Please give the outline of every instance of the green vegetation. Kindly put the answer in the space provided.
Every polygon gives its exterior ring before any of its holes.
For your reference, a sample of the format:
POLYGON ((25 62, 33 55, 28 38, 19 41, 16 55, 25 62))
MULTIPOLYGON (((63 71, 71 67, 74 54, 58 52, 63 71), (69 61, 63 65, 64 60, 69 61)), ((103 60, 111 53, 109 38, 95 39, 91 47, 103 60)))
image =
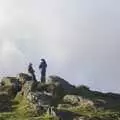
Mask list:
MULTIPOLYGON (((10 77, 6 77, 8 78, 5 78, 6 83, 1 85, 0 89, 0 120, 61 120, 58 118, 62 118, 62 120, 120 120, 120 96, 119 94, 107 93, 103 93, 95 91, 91 91, 89 87, 83 85, 76 87, 71 85, 67 82, 57 77, 51 79, 58 79, 57 82, 48 83, 42 84, 39 82, 30 81, 25 79, 24 85, 23 83, 18 82, 16 85, 17 78, 10 77), (16 89, 18 84, 20 84, 21 88, 20 90, 16 89), (54 116, 58 116, 59 117, 54 117, 54 116), (61 83, 59 82, 62 81, 61 83)), ((18 78, 22 81, 24 79, 20 78, 18 78)), ((25 76, 27 76, 26 73, 25 76)))
POLYGON ((72 112, 80 116, 84 116, 85 120, 120 120, 120 112, 114 112, 109 110, 99 109, 101 108, 95 109, 91 107, 87 107, 81 106, 82 107, 77 106, 79 107, 73 107, 68 109, 64 108, 60 109, 62 112, 62 110, 65 111, 65 110, 71 112, 72 112))
POLYGON ((47 114, 44 114, 40 116, 38 116, 38 114, 34 112, 35 111, 31 108, 30 107, 29 103, 27 101, 25 97, 20 94, 18 94, 15 99, 15 100, 12 101, 12 111, 10 112, 1 112, 0 115, 0 120, 22 120, 20 119, 25 120, 57 120, 57 118, 55 118, 47 114))

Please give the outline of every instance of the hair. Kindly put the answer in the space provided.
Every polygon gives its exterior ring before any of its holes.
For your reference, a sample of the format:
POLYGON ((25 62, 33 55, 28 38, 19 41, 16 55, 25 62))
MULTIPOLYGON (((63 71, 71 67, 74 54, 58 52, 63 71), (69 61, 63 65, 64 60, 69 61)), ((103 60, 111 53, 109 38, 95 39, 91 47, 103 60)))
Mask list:
POLYGON ((46 63, 45 59, 41 59, 41 61, 46 63))
POLYGON ((32 63, 29 63, 29 65, 32 65, 32 63))

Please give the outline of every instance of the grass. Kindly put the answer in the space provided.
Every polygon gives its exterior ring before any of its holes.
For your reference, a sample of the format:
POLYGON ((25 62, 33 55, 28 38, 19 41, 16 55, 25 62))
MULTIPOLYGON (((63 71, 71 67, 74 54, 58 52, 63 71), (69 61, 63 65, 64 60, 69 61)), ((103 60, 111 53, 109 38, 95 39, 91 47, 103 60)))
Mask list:
POLYGON ((120 112, 114 112, 110 110, 105 110, 101 108, 94 108, 87 106, 89 107, 77 106, 79 107, 64 108, 59 109, 64 111, 65 110, 66 110, 74 113, 79 115, 80 116, 85 116, 83 117, 87 118, 87 120, 120 120, 120 112))
POLYGON ((46 114, 45 114, 41 116, 40 116, 36 113, 35 112, 31 107, 30 109, 30 106, 26 99, 20 94, 18 94, 15 99, 15 100, 12 101, 12 111, 10 112, 4 112, 0 113, 0 120, 57 120, 57 118, 55 118, 46 114))
MULTIPOLYGON (((4 112, 0 113, 0 120, 59 120, 56 116, 56 118, 47 114, 47 113, 40 116, 38 113, 36 113, 34 109, 30 107, 29 103, 26 99, 24 95, 23 97, 19 92, 13 101, 12 99, 12 111, 8 112, 4 112)), ((116 112, 111 110, 107 110, 99 108, 97 108, 93 106, 78 106, 76 107, 72 107, 64 108, 66 107, 59 109, 62 111, 66 110, 79 115, 84 117, 88 119, 86 120, 120 120, 120 112, 116 112)), ((95 98, 99 96, 101 97, 99 98, 105 98, 104 96, 100 95, 99 94, 101 93, 91 94, 90 93, 88 88, 85 88, 88 90, 84 91, 83 89, 82 93, 88 97, 91 98, 95 98), (96 95, 97 94, 99 95, 96 95)), ((119 109, 119 107, 116 102, 116 105, 114 109, 119 109)), ((8 86, 7 88, 3 88, 3 90, 6 89, 8 89, 9 92, 8 86)))
MULTIPOLYGON (((40 116, 36 113, 35 112, 31 107, 30 109, 30 106, 26 99, 20 94, 18 94, 14 100, 12 102, 12 111, 10 112, 6 112, 0 113, 0 120, 60 120, 57 118, 55 118, 47 114, 42 115, 40 116)), ((79 106, 77 107, 73 107, 66 109, 68 108, 61 108, 61 110, 66 110, 79 115, 82 116, 83 116, 89 120, 120 120, 120 113, 118 112, 113 112, 109 110, 99 109, 94 108, 89 106, 83 107, 85 106, 79 106)))

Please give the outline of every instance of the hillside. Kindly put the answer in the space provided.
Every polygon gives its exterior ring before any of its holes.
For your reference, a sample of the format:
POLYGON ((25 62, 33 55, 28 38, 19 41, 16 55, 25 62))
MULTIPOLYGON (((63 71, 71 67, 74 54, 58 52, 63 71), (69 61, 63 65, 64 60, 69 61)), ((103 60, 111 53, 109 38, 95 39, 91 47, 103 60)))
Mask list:
POLYGON ((69 83, 65 80, 64 79, 57 76, 49 76, 46 83, 45 84, 38 82, 34 81, 33 82, 30 75, 23 73, 21 73, 15 77, 6 77, 2 78, 1 82, 0 91, 0 120, 53 120, 120 120, 120 96, 119 94, 109 93, 103 93, 96 91, 91 91, 88 87, 83 85, 79 86, 74 86, 69 83))

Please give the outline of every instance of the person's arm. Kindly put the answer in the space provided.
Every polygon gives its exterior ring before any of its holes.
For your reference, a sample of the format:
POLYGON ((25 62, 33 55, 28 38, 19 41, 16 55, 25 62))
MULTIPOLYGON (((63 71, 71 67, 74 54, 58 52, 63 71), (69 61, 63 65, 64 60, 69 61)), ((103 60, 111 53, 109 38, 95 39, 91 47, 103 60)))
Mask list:
POLYGON ((40 70, 42 68, 42 64, 40 64, 39 67, 40 70))
POLYGON ((35 71, 32 67, 32 71, 35 72, 35 71))
POLYGON ((46 62, 46 66, 47 68, 47 64, 46 62))

